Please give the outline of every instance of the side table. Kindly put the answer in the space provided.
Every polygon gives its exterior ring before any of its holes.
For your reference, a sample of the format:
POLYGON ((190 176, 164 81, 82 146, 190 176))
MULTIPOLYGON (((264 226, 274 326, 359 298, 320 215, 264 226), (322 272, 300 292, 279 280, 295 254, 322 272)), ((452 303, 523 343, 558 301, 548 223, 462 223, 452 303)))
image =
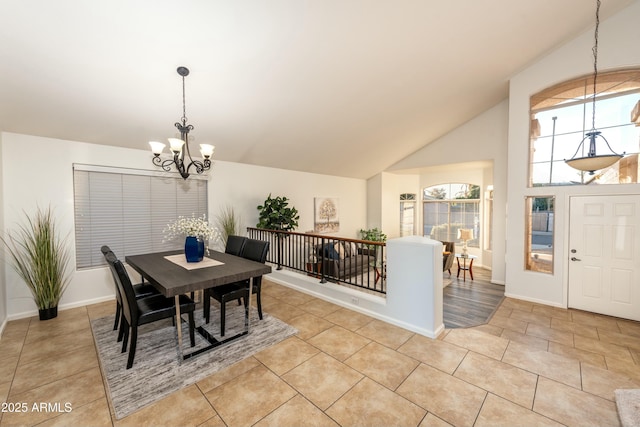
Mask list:
POLYGON ((477 255, 471 255, 455 254, 458 267, 457 277, 459 278, 460 271, 463 271, 463 281, 466 281, 466 271, 469 271, 470 277, 473 281, 473 274, 472 270, 473 260, 477 258, 477 255), (467 266, 467 260, 469 260, 469 264, 467 266), (462 264, 460 263, 462 259, 462 264))

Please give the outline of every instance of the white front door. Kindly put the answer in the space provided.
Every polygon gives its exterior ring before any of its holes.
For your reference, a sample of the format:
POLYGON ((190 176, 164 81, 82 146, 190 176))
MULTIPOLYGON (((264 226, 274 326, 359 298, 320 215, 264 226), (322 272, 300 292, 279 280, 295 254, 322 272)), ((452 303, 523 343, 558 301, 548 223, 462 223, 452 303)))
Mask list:
POLYGON ((622 196, 586 196, 572 197, 570 205, 569 272, 568 303, 569 307, 608 315, 640 321, 640 195, 626 195, 622 196))

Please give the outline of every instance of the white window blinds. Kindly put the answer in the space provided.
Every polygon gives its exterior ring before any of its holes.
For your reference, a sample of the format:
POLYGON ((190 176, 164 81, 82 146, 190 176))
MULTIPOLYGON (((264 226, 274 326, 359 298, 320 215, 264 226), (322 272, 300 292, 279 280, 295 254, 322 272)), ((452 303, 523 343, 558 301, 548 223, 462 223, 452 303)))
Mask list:
POLYGON ((104 258, 100 250, 101 246, 108 245, 121 260, 128 255, 183 248, 184 242, 175 240, 165 243, 163 230, 179 216, 201 216, 207 213, 207 181, 199 179, 184 180, 180 177, 153 176, 122 172, 91 171, 86 168, 74 167, 75 230, 76 238, 76 260, 77 268, 91 267, 105 264, 104 258))

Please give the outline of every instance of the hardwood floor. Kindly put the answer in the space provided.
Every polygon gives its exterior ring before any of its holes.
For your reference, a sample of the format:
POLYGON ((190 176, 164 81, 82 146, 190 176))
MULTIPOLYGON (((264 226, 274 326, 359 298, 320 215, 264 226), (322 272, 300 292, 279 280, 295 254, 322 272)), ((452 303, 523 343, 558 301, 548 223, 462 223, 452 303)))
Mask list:
POLYGON ((443 278, 443 282, 450 281, 452 283, 443 288, 443 319, 446 328, 464 328, 485 324, 504 298, 504 286, 490 283, 491 271, 477 267, 473 269, 474 280, 471 280, 468 273, 465 282, 461 271, 460 278, 456 278, 457 266, 454 262, 451 276, 445 271, 443 278))

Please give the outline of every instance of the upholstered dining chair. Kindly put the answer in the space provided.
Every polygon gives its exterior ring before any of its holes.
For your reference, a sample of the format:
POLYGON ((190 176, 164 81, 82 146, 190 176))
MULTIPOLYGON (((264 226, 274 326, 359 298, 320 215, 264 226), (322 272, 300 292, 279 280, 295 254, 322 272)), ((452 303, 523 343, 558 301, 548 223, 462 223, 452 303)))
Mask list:
MULTIPOLYGON (((227 302, 243 298, 245 306, 248 302, 248 297, 247 290, 249 283, 249 279, 242 281, 206 289, 204 292, 203 307, 205 322, 209 324, 210 318, 210 299, 214 297, 220 304, 220 311, 221 315, 220 322, 220 332, 221 336, 225 336, 225 326, 226 304, 227 302)), ((265 263, 269 248, 269 242, 247 238, 242 251, 241 256, 247 259, 258 262, 265 263)), ((257 295, 257 307, 260 320, 263 319, 261 300, 261 282, 262 276, 253 279, 252 293, 257 295)))
POLYGON ((225 253, 232 254, 232 255, 241 256, 245 245, 247 240, 247 238, 243 236, 233 235, 229 235, 226 242, 225 253))
MULTIPOLYGON (((117 330, 122 317, 122 299, 116 283, 117 278, 117 274, 110 264, 109 264, 113 276, 116 299, 116 313, 114 323, 113 330, 117 330)), ((132 285, 133 287, 136 298, 142 298, 154 295, 159 295, 159 292, 150 284, 142 282, 142 283, 132 285)), ((109 253, 113 253, 108 245, 102 245, 101 251, 105 257, 109 253)), ((122 334, 119 332, 118 343, 122 338, 122 334)))
MULTIPOLYGON (((167 298, 162 295, 155 295, 144 298, 137 299, 127 272, 123 264, 115 256, 112 251, 104 255, 109 264, 113 267, 117 274, 117 285, 122 298, 123 323, 125 327, 122 349, 123 353, 127 351, 127 345, 130 340, 128 360, 126 368, 130 369, 133 364, 137 345, 138 327, 142 325, 176 316, 174 298, 167 298)), ((185 295, 179 295, 181 313, 187 313, 189 321, 189 333, 191 347, 195 346, 195 327, 194 316, 195 304, 192 299, 185 295)))

